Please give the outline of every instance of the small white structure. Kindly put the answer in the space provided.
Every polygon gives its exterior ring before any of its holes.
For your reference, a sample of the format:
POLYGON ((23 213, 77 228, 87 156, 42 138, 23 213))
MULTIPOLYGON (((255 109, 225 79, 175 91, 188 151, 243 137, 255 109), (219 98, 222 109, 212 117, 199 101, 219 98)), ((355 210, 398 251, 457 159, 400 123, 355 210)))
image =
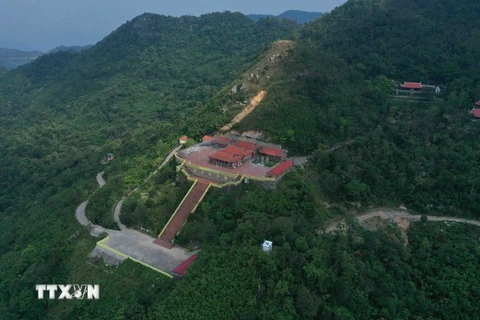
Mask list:
POLYGON ((438 94, 442 91, 441 90, 439 86, 436 86, 435 89, 435 93, 438 94))
POLYGON ((272 249, 273 244, 272 241, 264 240, 263 244, 261 246, 263 251, 268 253, 268 251, 269 253, 272 249))

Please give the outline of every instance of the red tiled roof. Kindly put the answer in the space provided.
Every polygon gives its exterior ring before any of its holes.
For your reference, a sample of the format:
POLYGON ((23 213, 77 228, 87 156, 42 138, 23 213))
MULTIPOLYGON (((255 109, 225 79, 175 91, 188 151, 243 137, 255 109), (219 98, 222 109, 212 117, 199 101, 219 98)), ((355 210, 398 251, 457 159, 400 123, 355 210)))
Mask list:
POLYGON ((480 101, 477 101, 475 104, 475 105, 480 107, 480 101))
POLYGON ((266 146, 264 146, 260 151, 260 153, 271 156, 277 157, 281 157, 281 156, 284 152, 284 150, 282 149, 266 146))
POLYGON ((188 136, 185 135, 181 137, 180 140, 181 141, 187 141, 188 140, 188 136))
POLYGON ((225 143, 226 144, 230 143, 231 139, 229 138, 228 137, 215 135, 212 140, 216 141, 217 142, 225 143))
POLYGON ((252 150, 248 150, 231 145, 230 145, 221 151, 228 153, 232 153, 231 154, 244 156, 253 153, 253 151, 252 150))
POLYGON ((213 138, 211 136, 205 135, 202 139, 203 142, 211 140, 213 138))
POLYGON ((473 109, 468 113, 471 115, 475 117, 476 118, 480 118, 480 109, 473 109))
POLYGON ((241 160, 241 156, 230 153, 227 153, 222 151, 218 151, 208 157, 211 159, 213 159, 229 163, 237 162, 241 160))
POLYGON ((173 268, 173 272, 181 276, 184 276, 185 272, 196 259, 197 256, 194 254, 174 269, 173 268))
POLYGON ((403 82, 405 83, 401 84, 401 87, 407 89, 419 89, 423 88, 423 84, 422 83, 410 82, 403 82))
POLYGON ((239 140, 233 145, 235 146, 249 150, 256 150, 260 148, 259 146, 253 143, 241 140, 239 140))
POLYGON ((277 177, 278 177, 287 172, 292 168, 293 168, 293 162, 292 160, 288 160, 288 161, 283 162, 274 167, 273 169, 267 172, 267 176, 272 177, 270 176, 277 177))

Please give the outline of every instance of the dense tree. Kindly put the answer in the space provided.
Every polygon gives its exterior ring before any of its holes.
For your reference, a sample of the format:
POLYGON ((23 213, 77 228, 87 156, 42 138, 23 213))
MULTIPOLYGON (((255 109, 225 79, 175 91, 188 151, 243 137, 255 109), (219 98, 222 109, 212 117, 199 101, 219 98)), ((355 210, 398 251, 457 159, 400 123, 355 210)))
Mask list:
POLYGON ((226 86, 249 67, 270 41, 287 37, 298 28, 296 24, 269 18, 255 23, 240 14, 228 13, 176 18, 147 14, 134 18, 87 51, 50 53, 17 70, 0 74, 0 229, 0 307, 4 318, 62 318, 271 319, 401 319, 476 318, 480 288, 472 279, 479 278, 479 228, 431 222, 425 219, 403 232, 390 224, 368 231, 347 216, 345 208, 404 204, 424 213, 444 213, 476 217, 479 200, 479 124, 466 116, 473 100, 479 98, 478 75, 478 4, 474 1, 430 0, 402 1, 353 0, 296 32, 294 49, 267 86, 268 95, 259 107, 235 129, 262 129, 270 140, 283 143, 292 154, 311 154, 310 163, 287 175, 276 190, 266 190, 251 182, 226 191, 211 190, 175 242, 189 248, 203 248, 183 281, 171 281, 129 261, 115 269, 86 258, 96 242, 74 219, 75 206, 89 198, 87 213, 92 220, 113 227, 112 206, 128 191, 139 185, 139 192, 125 202, 124 222, 157 234, 189 186, 176 181, 173 162, 147 181, 143 181, 162 161, 182 133, 198 138, 221 127, 229 118, 221 109, 226 86), (100 283, 106 292, 100 301, 59 304, 37 300, 33 288, 36 283, 100 283), (442 85, 440 98, 424 97, 417 102, 406 103, 390 98, 394 83, 406 79, 442 85), (344 231, 324 232, 325 222, 336 214, 348 219, 344 231), (93 176, 104 170, 108 185, 98 191, 93 176), (269 255, 260 249, 260 242, 271 238, 275 247, 269 255), (115 160, 102 165, 106 152, 114 152, 115 160))

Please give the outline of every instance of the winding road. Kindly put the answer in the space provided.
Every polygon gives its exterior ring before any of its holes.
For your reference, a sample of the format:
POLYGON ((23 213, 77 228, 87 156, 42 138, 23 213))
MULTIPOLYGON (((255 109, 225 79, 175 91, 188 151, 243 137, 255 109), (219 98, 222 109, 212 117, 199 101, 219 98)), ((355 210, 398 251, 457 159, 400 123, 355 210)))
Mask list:
MULTIPOLYGON (((115 205, 114 210, 114 219, 118 227, 121 231, 129 229, 126 226, 122 224, 120 218, 122 206, 127 197, 131 195, 134 192, 138 190, 138 186, 133 189, 115 205)), ((169 153, 162 163, 151 173, 144 179, 144 183, 148 180, 160 170, 171 160, 175 153, 179 151, 183 145, 179 145, 170 151, 169 153)), ((98 180, 98 174, 97 176, 97 182, 98 180)))
POLYGON ((123 204, 126 199, 126 197, 124 197, 115 205, 114 212, 114 219, 117 225, 121 231, 128 229, 126 226, 121 223, 120 218, 121 211, 122 207, 123 204))
MULTIPOLYGON (((120 222, 119 218, 122 205, 126 197, 124 197, 116 205, 114 211, 114 218, 121 231, 108 229, 92 223, 86 216, 86 208, 88 204, 88 200, 81 203, 77 208, 75 212, 76 220, 83 226, 89 228, 92 236, 98 237, 105 233, 109 236, 100 242, 103 244, 98 243, 93 254, 103 255, 106 261, 111 261, 116 260, 121 262, 128 257, 147 266, 155 268, 167 275, 173 269, 191 256, 197 252, 187 252, 181 248, 175 247, 171 249, 167 249, 153 243, 156 239, 135 230, 128 228, 120 222)), ((147 180, 165 165, 182 146, 178 146, 172 150, 159 167, 144 180, 147 180)), ((103 187, 106 183, 101 172, 96 177, 99 188, 103 187)), ((136 190, 135 187, 129 194, 136 190)))
MULTIPOLYGON (((368 213, 357 216, 356 217, 360 222, 371 219, 376 217, 387 220, 391 219, 398 218, 398 217, 407 219, 411 221, 420 221, 422 215, 413 215, 405 211, 374 211, 369 213, 368 213)), ((467 219, 455 217, 441 216, 427 216, 426 216, 429 221, 444 222, 442 221, 463 223, 478 226, 480 227, 480 221, 471 219, 467 219)), ((330 232, 338 229, 338 225, 343 221, 331 223, 325 231, 330 232)))
POLYGON ((103 187, 106 183, 103 177, 104 173, 105 172, 100 172, 102 173, 97 174, 96 178, 98 185, 99 183, 99 188, 103 187))

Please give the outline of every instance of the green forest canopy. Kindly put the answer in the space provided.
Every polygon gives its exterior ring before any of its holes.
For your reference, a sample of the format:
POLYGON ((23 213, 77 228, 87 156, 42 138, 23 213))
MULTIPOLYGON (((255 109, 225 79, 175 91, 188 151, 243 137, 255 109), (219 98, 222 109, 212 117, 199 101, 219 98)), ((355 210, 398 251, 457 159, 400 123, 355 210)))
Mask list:
MULTIPOLYGON (((1 166, 0 191, 0 306, 6 319, 50 317, 55 318, 137 319, 146 318, 218 318, 271 319, 474 318, 478 313, 479 286, 474 282, 479 269, 479 228, 426 222, 413 224, 408 231, 409 243, 406 247, 400 232, 392 226, 369 232, 350 220, 348 233, 321 233, 323 225, 332 216, 346 214, 342 209, 325 209, 324 200, 348 208, 354 203, 366 206, 404 204, 419 211, 477 217, 476 205, 479 201, 479 126, 466 116, 473 100, 478 98, 478 3, 474 1, 351 1, 298 31, 297 25, 268 19, 255 24, 240 14, 229 13, 177 18, 143 15, 122 26, 97 45, 81 53, 61 52, 44 56, 33 63, 0 76, 1 166), (189 125, 204 121, 206 129, 215 127, 221 114, 215 93, 246 70, 270 41, 291 36, 296 42, 296 50, 272 84, 265 101, 237 129, 263 129, 275 141, 284 143, 293 153, 313 155, 310 165, 287 176, 277 190, 268 191, 249 184, 228 193, 210 192, 177 241, 186 245, 202 245, 202 251, 183 282, 170 281, 132 263, 125 263, 118 270, 86 261, 95 241, 77 225, 72 212, 95 188, 94 174, 105 169, 107 181, 112 184, 107 202, 97 205, 107 207, 141 179, 165 156, 180 134, 189 134, 189 125), (35 300, 34 283, 101 283, 105 298, 95 302, 76 301, 69 304, 45 303, 35 300), (444 90, 440 99, 407 104, 389 99, 393 80, 440 84, 444 90), (270 256, 262 253, 258 245, 266 238, 274 240, 274 250, 270 256), (106 168, 99 163, 106 152, 113 152, 119 157, 106 168), (330 145, 354 140, 334 152, 326 151, 330 145)), ((158 179, 158 189, 171 178, 158 179)))

